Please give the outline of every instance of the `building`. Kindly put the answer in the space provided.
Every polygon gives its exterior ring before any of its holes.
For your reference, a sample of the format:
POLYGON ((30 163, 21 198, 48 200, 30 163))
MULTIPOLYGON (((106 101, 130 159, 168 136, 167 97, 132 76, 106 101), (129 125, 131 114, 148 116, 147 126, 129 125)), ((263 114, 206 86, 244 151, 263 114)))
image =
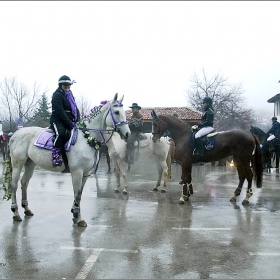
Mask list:
POLYGON ((274 96, 268 100, 266 101, 269 103, 274 103, 274 116, 275 116, 280 119, 280 94, 278 94, 274 96))
MULTIPOLYGON (((196 124, 201 121, 201 119, 202 113, 194 110, 187 107, 142 107, 140 111, 143 116, 143 132, 147 133, 152 132, 152 118, 151 113, 153 109, 158 115, 172 115, 177 112, 179 119, 186 123, 188 123, 191 125, 196 124)), ((126 117, 128 120, 131 119, 132 114, 132 110, 127 110, 126 113, 126 117)))

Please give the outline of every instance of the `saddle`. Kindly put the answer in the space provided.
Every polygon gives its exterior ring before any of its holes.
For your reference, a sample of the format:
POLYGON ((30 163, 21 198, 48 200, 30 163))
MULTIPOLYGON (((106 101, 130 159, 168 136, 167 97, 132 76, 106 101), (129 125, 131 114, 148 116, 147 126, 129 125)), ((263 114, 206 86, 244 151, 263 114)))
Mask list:
POLYGON ((277 137, 276 138, 272 140, 274 146, 280 145, 280 137, 279 136, 277 137))
MULTIPOLYGON (((215 142, 215 136, 219 133, 214 130, 210 133, 206 135, 201 137, 202 143, 206 150, 210 150, 214 148, 215 142)), ((189 139, 189 145, 193 148, 195 148, 195 137, 196 131, 193 131, 189 139)))
MULTIPOLYGON (((40 148, 46 149, 48 150, 52 150, 53 146, 53 139, 55 138, 55 134, 53 130, 49 128, 47 128, 41 132, 34 143, 34 145, 40 148)), ((70 147, 76 143, 78 131, 77 128, 74 128, 74 129, 67 131, 67 135, 66 136, 67 142, 66 142, 64 147, 65 151, 70 151, 70 147)))

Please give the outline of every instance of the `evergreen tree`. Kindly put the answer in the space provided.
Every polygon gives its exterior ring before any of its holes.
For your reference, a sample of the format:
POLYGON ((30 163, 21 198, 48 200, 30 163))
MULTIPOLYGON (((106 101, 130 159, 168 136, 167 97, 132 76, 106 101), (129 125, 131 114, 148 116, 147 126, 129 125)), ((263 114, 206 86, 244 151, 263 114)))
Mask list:
POLYGON ((49 126, 50 114, 51 116, 50 110, 49 112, 50 107, 46 94, 44 94, 46 93, 42 94, 41 98, 38 102, 38 106, 36 110, 32 119, 32 125, 35 126, 45 127, 49 126))

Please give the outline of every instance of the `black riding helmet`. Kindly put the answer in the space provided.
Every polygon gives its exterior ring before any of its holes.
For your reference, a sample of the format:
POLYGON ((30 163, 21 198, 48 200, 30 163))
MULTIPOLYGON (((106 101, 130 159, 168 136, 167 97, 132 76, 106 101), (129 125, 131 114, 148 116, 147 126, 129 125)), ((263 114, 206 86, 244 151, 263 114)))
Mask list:
POLYGON ((207 96, 207 97, 204 98, 202 103, 208 103, 210 107, 212 104, 212 98, 211 98, 207 96))
POLYGON ((277 121, 277 117, 273 116, 275 117, 272 117, 272 121, 273 120, 277 121))
POLYGON ((69 85, 73 85, 72 84, 71 80, 68 76, 64 75, 60 77, 58 81, 58 84, 60 88, 61 86, 61 85, 65 84, 69 85))

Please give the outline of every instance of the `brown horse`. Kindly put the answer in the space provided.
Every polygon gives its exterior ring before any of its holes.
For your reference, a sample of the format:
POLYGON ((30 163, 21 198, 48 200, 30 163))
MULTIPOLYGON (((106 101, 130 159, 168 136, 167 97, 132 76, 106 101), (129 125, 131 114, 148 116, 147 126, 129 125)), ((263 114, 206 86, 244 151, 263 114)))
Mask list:
MULTIPOLYGON (((257 188, 262 188, 262 176, 263 172, 262 163, 262 154, 259 141, 255 135, 248 131, 238 129, 234 129, 223 132, 218 132, 214 137, 213 148, 205 151, 200 160, 202 162, 210 162, 219 160, 232 155, 238 172, 239 180, 239 184, 230 200, 232 202, 236 202, 236 198, 240 195, 245 179, 247 179, 248 184, 246 197, 241 204, 249 204, 249 199, 252 195, 252 180, 254 179, 257 188), (249 166, 252 161, 253 173, 249 166)), ((176 160, 181 165, 182 171, 181 177, 183 186, 182 195, 179 200, 179 204, 184 204, 184 202, 189 200, 189 196, 193 193, 192 178, 191 174, 192 168, 192 164, 194 163, 192 142, 193 133, 189 126, 172 116, 157 115, 154 110, 151 113, 153 119, 152 124, 153 131, 152 133, 154 142, 158 141, 167 129, 169 130, 176 146, 176 160)))

